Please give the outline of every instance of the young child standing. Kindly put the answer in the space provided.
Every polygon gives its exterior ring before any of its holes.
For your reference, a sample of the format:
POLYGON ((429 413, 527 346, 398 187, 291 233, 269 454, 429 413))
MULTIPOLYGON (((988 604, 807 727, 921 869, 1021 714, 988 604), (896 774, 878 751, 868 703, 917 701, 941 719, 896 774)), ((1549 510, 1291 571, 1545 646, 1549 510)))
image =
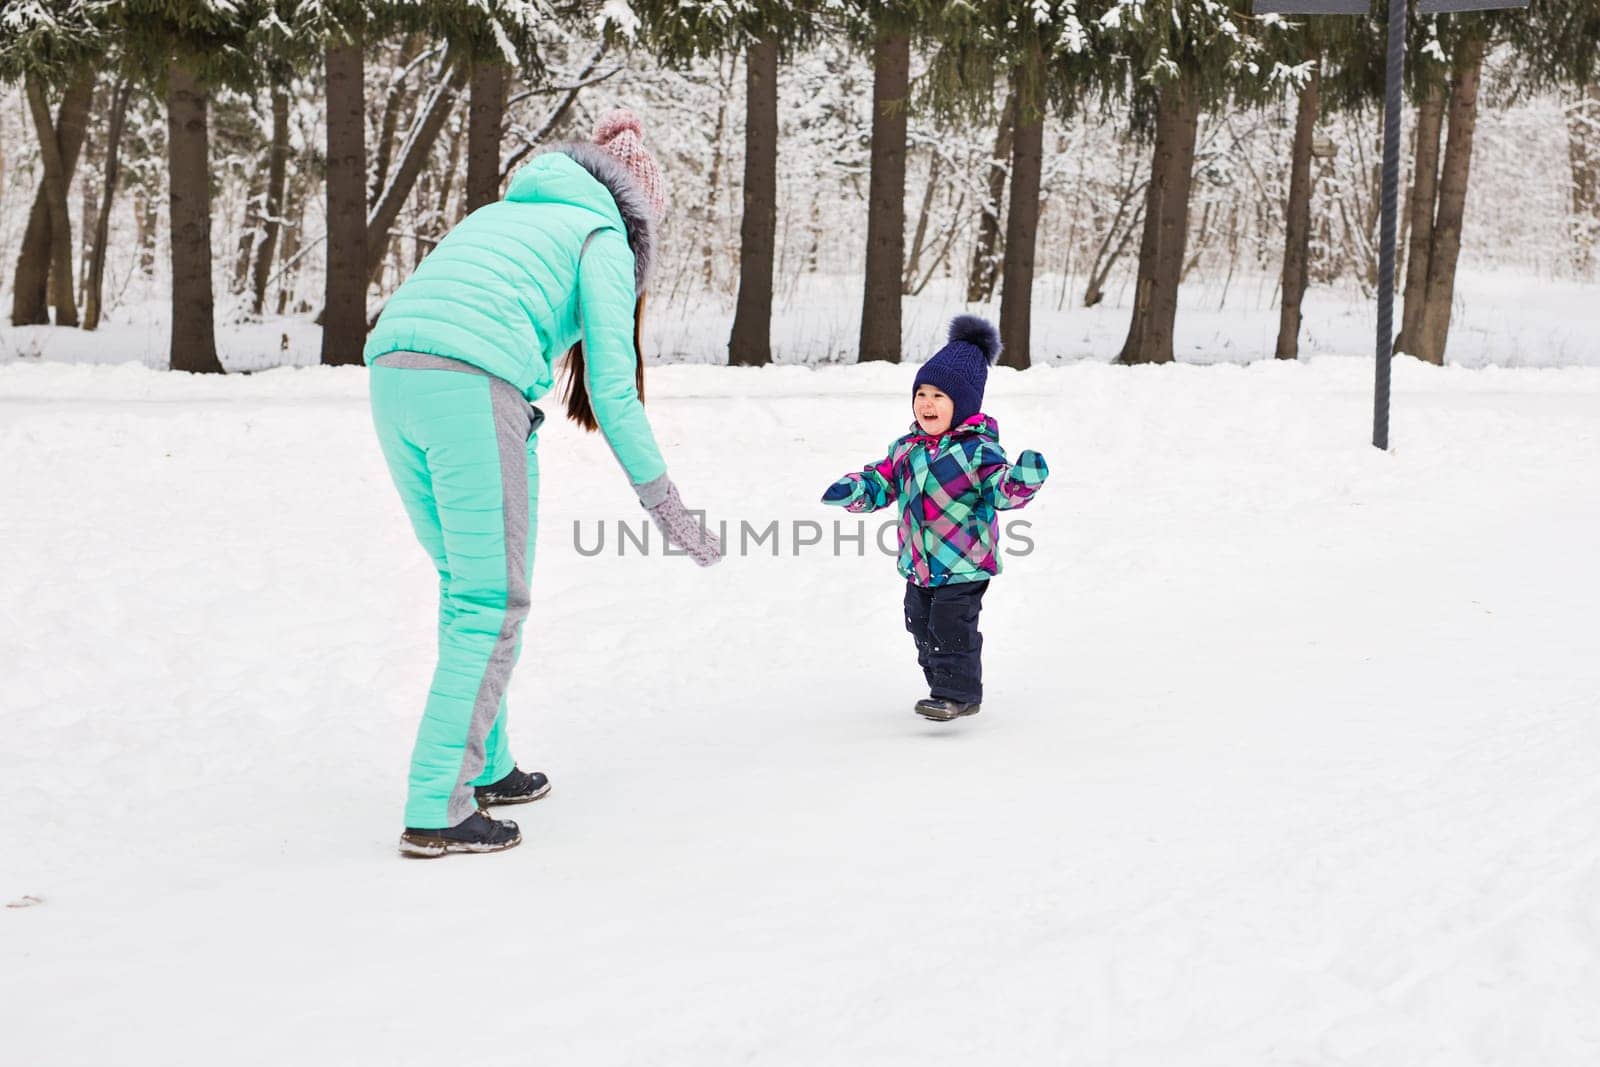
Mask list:
POLYGON ((915 704, 915 712, 933 721, 947 721, 979 713, 982 698, 980 608, 991 577, 1001 572, 997 539, 998 511, 1025 507, 1049 475, 1044 458, 1034 451, 1023 451, 1013 466, 999 444, 997 421, 980 411, 989 368, 1002 348, 994 325, 977 316, 963 315, 951 322, 948 343, 918 370, 913 386, 911 431, 894 441, 884 458, 835 482, 823 495, 823 502, 857 513, 872 512, 899 501, 899 573, 906 578, 905 615, 931 695, 915 704))

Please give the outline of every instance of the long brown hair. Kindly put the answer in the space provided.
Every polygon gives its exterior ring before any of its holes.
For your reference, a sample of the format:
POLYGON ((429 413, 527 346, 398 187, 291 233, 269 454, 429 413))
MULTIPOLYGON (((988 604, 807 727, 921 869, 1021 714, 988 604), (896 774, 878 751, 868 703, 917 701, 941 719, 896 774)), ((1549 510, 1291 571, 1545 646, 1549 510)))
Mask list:
MULTIPOLYGON (((563 399, 566 405, 567 416, 591 433, 599 429, 585 381, 584 345, 580 341, 567 352, 564 372, 563 399)), ((646 298, 641 294, 637 299, 635 310, 634 342, 636 365, 635 382, 638 398, 642 404, 645 398, 644 379, 644 362, 642 354, 642 322, 646 298)))

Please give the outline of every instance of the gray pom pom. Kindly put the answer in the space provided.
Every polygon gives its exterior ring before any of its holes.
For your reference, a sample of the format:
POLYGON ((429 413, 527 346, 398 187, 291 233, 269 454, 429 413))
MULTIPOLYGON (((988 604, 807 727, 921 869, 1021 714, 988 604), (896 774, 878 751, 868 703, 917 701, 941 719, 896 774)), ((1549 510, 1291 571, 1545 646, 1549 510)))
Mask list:
POLYGON ((1002 347, 998 332, 994 325, 980 316, 964 314, 958 316, 951 322, 949 333, 949 342, 963 342, 974 345, 982 352, 987 363, 994 364, 1001 351, 1002 347))

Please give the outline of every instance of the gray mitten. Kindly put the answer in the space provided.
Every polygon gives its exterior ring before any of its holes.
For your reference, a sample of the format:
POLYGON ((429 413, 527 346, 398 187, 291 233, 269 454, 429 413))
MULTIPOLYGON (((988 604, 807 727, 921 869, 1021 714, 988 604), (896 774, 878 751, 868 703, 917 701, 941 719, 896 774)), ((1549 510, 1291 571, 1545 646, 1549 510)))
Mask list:
POLYGON ((722 559, 722 549, 718 538, 707 529, 702 519, 698 518, 685 507, 674 484, 663 474, 662 477, 636 488, 642 504, 668 543, 683 550, 701 567, 712 565, 722 559))

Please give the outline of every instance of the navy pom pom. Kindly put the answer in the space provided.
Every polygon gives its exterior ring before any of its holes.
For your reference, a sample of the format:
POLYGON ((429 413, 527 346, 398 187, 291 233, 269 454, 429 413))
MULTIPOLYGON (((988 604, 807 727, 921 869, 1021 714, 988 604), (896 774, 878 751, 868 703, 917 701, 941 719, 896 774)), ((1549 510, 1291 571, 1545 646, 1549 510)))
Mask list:
POLYGON ((978 348, 988 364, 994 364, 1002 349, 1000 338, 994 325, 980 316, 963 314, 952 320, 949 331, 949 342, 962 342, 971 344, 978 348))

